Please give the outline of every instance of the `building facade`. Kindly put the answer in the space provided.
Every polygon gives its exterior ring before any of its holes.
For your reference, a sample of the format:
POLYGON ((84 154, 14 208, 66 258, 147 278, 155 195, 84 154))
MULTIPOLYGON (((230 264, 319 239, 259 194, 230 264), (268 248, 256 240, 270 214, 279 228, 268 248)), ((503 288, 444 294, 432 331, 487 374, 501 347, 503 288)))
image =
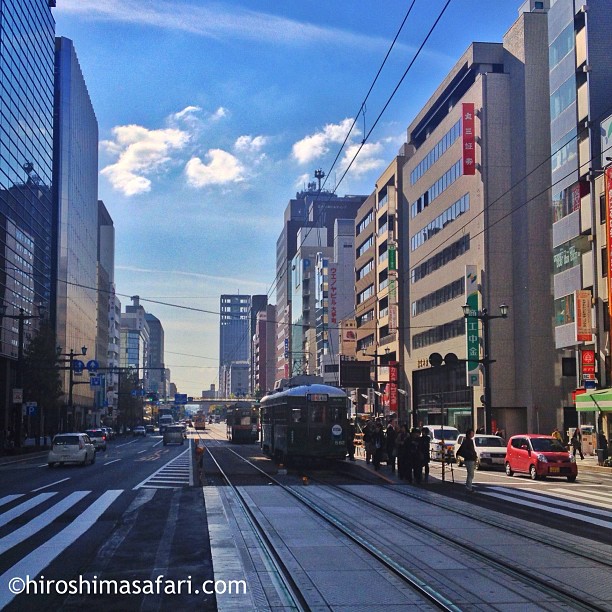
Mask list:
MULTIPOLYGON (((57 274, 55 309, 55 322, 57 341, 63 353, 86 345, 89 355, 95 358, 98 308, 98 174, 98 124, 72 41, 60 36, 55 43, 55 63, 54 190, 56 201, 55 235, 56 239, 55 257, 57 274)), ((89 385, 76 385, 73 390, 74 423, 82 426, 85 413, 94 407, 94 394, 89 385)), ((64 390, 68 395, 69 373, 64 372, 64 390)))
POLYGON ((609 44, 612 19, 608 6, 601 2, 586 3, 569 0, 551 1, 548 17, 551 146, 554 321, 554 333, 558 369, 563 373, 563 397, 557 408, 557 424, 565 430, 586 423, 600 426, 609 437, 612 423, 606 408, 601 409, 601 394, 599 402, 580 403, 581 410, 577 415, 572 391, 590 391, 597 387, 609 390, 612 381, 609 345, 610 315, 610 260, 611 246, 609 236, 610 211, 607 205, 603 170, 612 160, 607 119, 612 109, 612 67, 609 44))
POLYGON ((147 365, 148 371, 146 393, 155 393, 161 399, 167 399, 166 370, 164 363, 164 329, 159 319, 150 313, 146 313, 145 318, 149 328, 149 342, 148 361, 147 365))
MULTIPOLYGON (((231 364, 235 362, 246 363, 247 367, 246 393, 249 387, 249 373, 250 345, 249 332, 251 313, 251 295, 221 294, 220 299, 219 369, 219 390, 221 397, 229 397, 232 392, 231 379, 231 364)), ((238 380, 235 375, 234 381, 238 380)), ((241 380, 241 389, 243 388, 241 380)))
POLYGON ((21 432, 21 405, 13 404, 13 390, 21 384, 17 376, 17 359, 27 339, 37 332, 39 319, 23 317, 23 332, 19 334, 18 316, 35 317, 39 315, 38 304, 47 318, 53 305, 52 270, 53 197, 52 193, 54 46, 55 23, 51 11, 51 4, 44 0, 29 2, 26 11, 21 0, 4 0, 0 5, 0 260, 0 303, 6 307, 6 315, 0 319, 0 432, 8 431, 19 439, 21 432))
POLYGON ((469 425, 504 431, 508 435, 521 431, 553 431, 561 392, 559 378, 555 376, 551 289, 551 232, 549 228, 550 147, 547 27, 547 12, 534 6, 533 12, 522 12, 500 43, 474 43, 466 51, 409 127, 403 172, 405 246, 401 249, 400 282, 403 307, 401 314, 403 376, 414 423, 444 423, 464 429, 469 425), (498 315, 498 305, 509 305, 510 317, 500 322, 471 317, 466 323, 462 307, 473 293, 473 315, 498 315), (440 355, 441 363, 435 368, 429 357, 440 355), (491 391, 491 405, 485 410, 486 391, 491 391), (492 350, 485 356, 485 331, 492 350), (470 377, 463 362, 469 351, 470 377))

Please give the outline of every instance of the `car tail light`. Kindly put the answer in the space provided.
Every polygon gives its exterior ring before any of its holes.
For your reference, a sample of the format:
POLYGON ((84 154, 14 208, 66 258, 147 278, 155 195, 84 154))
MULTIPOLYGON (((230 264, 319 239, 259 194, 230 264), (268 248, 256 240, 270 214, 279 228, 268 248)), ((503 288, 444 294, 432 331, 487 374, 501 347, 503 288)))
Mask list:
POLYGON ((102 438, 105 442, 106 439, 106 435, 103 435, 102 438))

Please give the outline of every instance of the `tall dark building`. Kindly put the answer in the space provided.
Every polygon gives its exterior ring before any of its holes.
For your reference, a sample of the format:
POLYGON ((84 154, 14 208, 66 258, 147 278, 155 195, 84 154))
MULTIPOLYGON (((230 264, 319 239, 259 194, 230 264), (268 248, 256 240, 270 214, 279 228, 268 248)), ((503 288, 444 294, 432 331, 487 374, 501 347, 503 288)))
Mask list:
MULTIPOLYGON (((57 340, 63 354, 86 345, 88 359, 106 358, 106 350, 102 356, 96 353, 98 302, 97 284, 98 280, 97 258, 98 232, 98 124, 72 40, 61 37, 55 40, 54 143, 53 174, 55 203, 54 236, 55 242, 53 251, 57 276, 55 321, 57 340)), ((78 385, 73 388, 74 424, 80 427, 92 425, 90 409, 94 407, 94 394, 88 385, 78 385)), ((68 374, 65 373, 64 392, 68 394, 68 374)))
MULTIPOLYGON (((289 201, 284 213, 283 228, 277 241, 276 254, 276 381, 287 378, 290 372, 291 322, 291 263, 298 250, 297 237, 300 228, 318 227, 327 229, 327 242, 321 247, 333 247, 334 225, 336 219, 355 219, 358 210, 368 196, 356 195, 348 195, 341 197, 333 193, 322 190, 314 182, 308 184, 308 190, 296 193, 296 198, 289 201)), ((307 229, 302 233, 307 236, 307 229)))
POLYGON ((166 380, 166 373, 164 363, 164 329, 159 319, 150 313, 146 313, 145 318, 149 327, 149 344, 148 361, 147 365, 149 369, 148 376, 148 386, 146 391, 152 393, 157 393, 161 399, 167 397, 166 380))
MULTIPOLYGON (((219 390, 222 397, 228 397, 231 392, 227 383, 231 364, 239 362, 245 365, 248 379, 248 368, 250 349, 249 331, 251 318, 251 295, 237 295, 223 294, 220 298, 220 334, 219 357, 219 390)), ((241 388, 248 388, 248 384, 244 385, 241 381, 241 388)))
POLYGON ((52 225, 53 211, 52 188, 54 53, 54 35, 55 25, 49 0, 1 0, 0 5, 0 303, 6 307, 6 316, 0 319, 0 432, 19 429, 21 425, 21 404, 13 405, 13 391, 20 383, 16 375, 16 361, 19 354, 19 340, 26 341, 37 327, 38 319, 26 317, 39 315, 35 305, 42 304, 48 315, 52 295, 52 225), (17 317, 23 309, 24 332, 20 335, 17 317))

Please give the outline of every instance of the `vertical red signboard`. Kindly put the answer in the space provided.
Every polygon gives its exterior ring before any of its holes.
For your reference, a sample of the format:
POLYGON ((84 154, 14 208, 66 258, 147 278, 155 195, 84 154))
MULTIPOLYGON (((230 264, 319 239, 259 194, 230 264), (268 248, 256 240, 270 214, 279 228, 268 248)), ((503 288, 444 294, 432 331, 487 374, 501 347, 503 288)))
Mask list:
POLYGON ((581 356, 582 380, 595 380, 595 350, 583 350, 581 356))
POLYGON ((474 103, 462 103, 462 131, 463 153, 463 175, 475 175, 476 156, 475 137, 474 103))
POLYGON ((398 363, 395 361, 389 361, 389 383, 388 387, 389 401, 389 408, 391 412, 398 412, 398 394, 397 390, 398 372, 398 363))

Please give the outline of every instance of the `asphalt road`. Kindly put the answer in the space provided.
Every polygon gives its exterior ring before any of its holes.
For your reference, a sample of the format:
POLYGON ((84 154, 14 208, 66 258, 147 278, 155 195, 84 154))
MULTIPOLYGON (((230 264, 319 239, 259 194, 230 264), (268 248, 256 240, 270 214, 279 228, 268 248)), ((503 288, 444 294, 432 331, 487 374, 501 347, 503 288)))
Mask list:
POLYGON ((201 488, 194 486, 191 444, 163 446, 161 435, 143 438, 118 438, 110 442, 106 452, 98 452, 95 465, 48 468, 45 454, 3 462, 0 466, 0 610, 69 610, 73 609, 144 610, 182 609, 196 605, 198 609, 215 609, 215 595, 203 593, 202 582, 213 579, 206 519, 201 488), (29 580, 29 593, 16 596, 11 592, 29 580), (102 579, 113 581, 103 588, 114 594, 99 595, 102 579))

